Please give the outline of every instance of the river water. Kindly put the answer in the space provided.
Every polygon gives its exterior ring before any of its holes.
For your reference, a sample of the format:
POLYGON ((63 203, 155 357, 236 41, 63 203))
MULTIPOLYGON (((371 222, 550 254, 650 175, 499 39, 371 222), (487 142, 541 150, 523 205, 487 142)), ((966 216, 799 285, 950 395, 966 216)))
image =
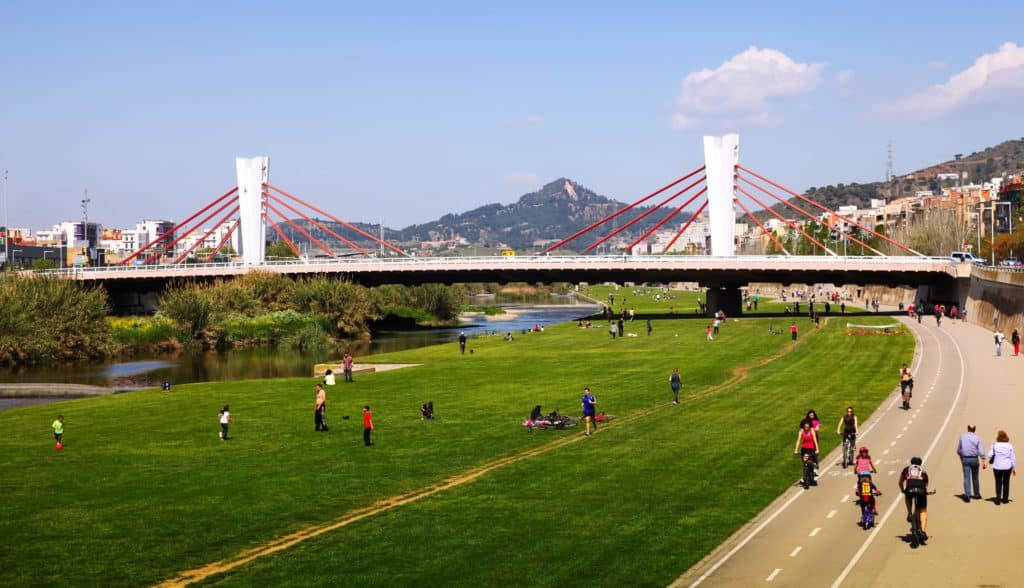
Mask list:
MULTIPOLYGON (((127 390, 159 386, 166 381, 172 385, 208 381, 312 376, 313 364, 340 359, 341 352, 314 352, 275 348, 256 348, 180 355, 175 357, 138 357, 130 361, 78 365, 70 364, 25 367, 14 370, 0 370, 0 383, 65 383, 88 384, 127 390)), ((553 297, 544 304, 511 304, 490 298, 475 298, 469 303, 480 305, 499 305, 516 316, 507 320, 489 320, 482 316, 472 318, 473 322, 454 328, 425 329, 413 331, 382 331, 374 333, 370 341, 352 343, 349 348, 355 358, 455 341, 463 330, 470 338, 495 332, 518 332, 539 325, 544 326, 576 320, 596 312, 599 307, 579 302, 573 297, 553 297)))

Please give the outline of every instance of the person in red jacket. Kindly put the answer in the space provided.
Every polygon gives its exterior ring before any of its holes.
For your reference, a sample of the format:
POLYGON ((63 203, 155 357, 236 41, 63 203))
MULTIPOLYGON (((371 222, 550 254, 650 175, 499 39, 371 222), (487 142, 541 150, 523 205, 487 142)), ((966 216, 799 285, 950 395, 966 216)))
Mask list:
POLYGON ((374 427, 371 413, 369 405, 364 405, 363 410, 363 427, 364 425, 363 433, 364 445, 368 446, 372 445, 371 438, 371 433, 374 427))

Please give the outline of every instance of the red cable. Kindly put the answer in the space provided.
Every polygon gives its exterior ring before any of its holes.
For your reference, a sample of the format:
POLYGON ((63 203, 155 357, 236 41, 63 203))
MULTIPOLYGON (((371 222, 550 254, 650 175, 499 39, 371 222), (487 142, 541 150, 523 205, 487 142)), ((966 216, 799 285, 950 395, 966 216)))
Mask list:
POLYGON ((583 250, 583 253, 588 253, 600 245, 639 221, 658 210, 669 202, 692 188, 706 179, 706 175, 702 177, 667 198, 660 203, 636 217, 611 233, 583 250))
POLYGON ((302 205, 364 236, 402 255, 408 255, 404 251, 385 241, 328 213, 267 182, 264 186, 270 188, 284 196, 288 197, 302 205))
POLYGON ((268 201, 264 203, 268 209, 274 212, 282 219, 295 229, 298 231, 312 243, 316 245, 330 256, 335 257, 334 252, 320 241, 315 238, 305 230, 290 219, 268 201))
MULTIPOLYGON (((172 249, 176 244, 187 237, 201 226, 210 221, 215 215, 219 214, 233 203, 229 201, 223 204, 217 209, 209 214, 201 220, 196 223, 195 227, 187 231, 183 231, 181 235, 166 245, 164 247, 165 252, 172 249)), ((157 252, 149 256, 144 263, 147 265, 151 263, 155 260, 159 259, 161 253, 157 252)))
MULTIPOLYGON (((886 236, 864 226, 851 219, 847 218, 808 198, 784 187, 769 179, 741 165, 737 164, 737 168, 741 169, 799 199, 838 217, 896 246, 905 251, 921 256, 922 254, 911 249, 905 245, 889 238, 886 236)), ((872 248, 871 249, 881 255, 885 255, 872 248)))
POLYGON ((271 226, 279 236, 280 238, 291 250, 295 254, 296 258, 301 258, 301 255, 299 251, 295 246, 286 236, 274 221, 264 211, 261 215, 271 226))
POLYGON ((696 199, 707 191, 707 187, 705 186, 684 203, 676 208, 637 239, 629 245, 630 251, 634 247, 641 241, 647 238, 674 216, 678 214, 696 199))
MULTIPOLYGON (((778 241, 773 232, 767 230, 764 226, 739 199, 735 199, 735 201, 743 210, 747 216, 757 224, 764 234, 766 234, 787 256, 790 255, 783 245, 778 241)), ((734 185, 734 188, 744 192, 740 187, 734 185)))
POLYGON ((708 205, 708 200, 705 200, 704 202, 677 233, 661 253, 667 253, 681 235, 686 231, 693 222, 708 205))
MULTIPOLYGON (((818 219, 805 210, 794 204, 789 201, 785 200, 767 190, 763 186, 736 173, 736 179, 740 179, 752 185, 765 194, 773 198, 783 205, 794 209, 816 222, 818 219)), ((786 220, 755 198, 751 193, 747 192, 737 185, 737 186, 742 193, 752 198, 769 212, 774 215, 792 228, 798 229, 800 233, 813 241, 812 237, 803 232, 803 229, 786 220)), ((884 253, 861 241, 855 237, 847 236, 853 242, 881 255, 884 253)), ((822 247, 827 251, 829 250, 819 243, 817 247, 822 247)))
POLYGON ((333 236, 340 241, 344 243, 366 255, 371 255, 366 251, 351 241, 345 238, 317 220, 306 215, 275 195, 265 191, 262 193, 269 198, 287 208, 304 219, 333 236))
POLYGON ((144 246, 121 261, 118 265, 123 265, 162 240, 169 237, 175 233, 179 228, 188 223, 193 219, 229 196, 237 192, 238 188, 236 186, 185 220, 171 228, 171 229, 155 239, 151 241, 144 246))
MULTIPOLYGON (((798 225, 791 222, 779 215, 774 211, 770 209, 762 202, 750 193, 737 184, 735 188, 749 197, 784 223, 790 228, 800 233, 820 247, 825 251, 833 255, 837 255, 818 241, 812 236, 806 232, 798 225)), ((771 195, 777 199, 779 198, 777 196, 771 195)))
POLYGON ((172 261, 172 264, 176 264, 180 263, 185 259, 196 249, 220 226, 236 213, 240 210, 240 205, 237 205, 226 214, 216 223, 199 239, 189 248, 184 252, 179 257, 172 261))
POLYGON ((241 218, 235 220, 235 221, 229 229, 221 240, 213 250, 207 260, 208 263, 213 261, 216 255, 221 249, 239 225, 241 218))
POLYGON ((584 233, 631 209, 641 203, 682 182, 705 169, 703 165, 682 177, 668 184, 635 202, 618 211, 607 216, 578 231, 572 235, 556 243, 545 250, 546 254, 575 239, 584 233))

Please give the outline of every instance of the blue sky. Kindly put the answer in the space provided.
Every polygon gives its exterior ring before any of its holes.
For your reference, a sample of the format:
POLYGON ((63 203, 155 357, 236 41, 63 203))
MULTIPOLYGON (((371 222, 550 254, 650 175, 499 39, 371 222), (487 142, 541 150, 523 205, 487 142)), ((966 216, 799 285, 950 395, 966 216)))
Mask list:
POLYGON ((402 227, 493 202, 508 203, 562 175, 600 193, 629 202, 702 164, 701 135, 740 132, 742 163, 796 190, 832 183, 883 179, 888 141, 892 140, 896 172, 901 173, 1024 135, 1019 105, 1024 103, 1024 2, 842 3, 520 2, 498 5, 470 2, 6 2, 0 22, 0 170, 9 169, 10 225, 36 229, 79 217, 83 190, 90 190, 90 217, 108 226, 127 226, 142 218, 182 219, 233 185, 235 156, 269 155, 273 183, 346 219, 402 227))

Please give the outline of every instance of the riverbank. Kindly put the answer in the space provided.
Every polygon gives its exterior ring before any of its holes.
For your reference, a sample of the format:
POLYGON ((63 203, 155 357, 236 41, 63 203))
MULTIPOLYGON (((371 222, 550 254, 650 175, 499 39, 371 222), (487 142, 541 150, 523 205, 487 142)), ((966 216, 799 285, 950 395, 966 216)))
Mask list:
POLYGON ((0 383, 0 398, 57 398, 61 399, 100 396, 113 394, 114 390, 108 387, 79 384, 55 383, 0 383))

